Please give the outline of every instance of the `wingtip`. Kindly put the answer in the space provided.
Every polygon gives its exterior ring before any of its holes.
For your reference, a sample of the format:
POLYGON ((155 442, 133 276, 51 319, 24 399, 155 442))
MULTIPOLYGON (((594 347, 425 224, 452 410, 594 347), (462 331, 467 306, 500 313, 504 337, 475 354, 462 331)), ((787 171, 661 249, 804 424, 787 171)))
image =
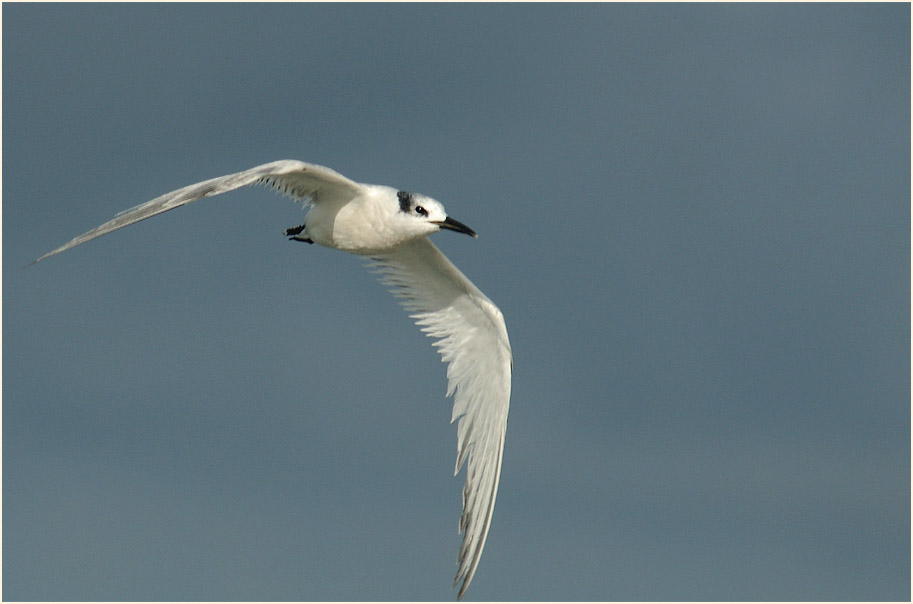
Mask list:
POLYGON ((27 268, 45 260, 46 259, 66 250, 70 246, 66 245, 54 250, 43 255, 39 257, 27 264, 24 268, 27 268))
POLYGON ((23 268, 28 268, 40 262, 54 254, 53 252, 41 256, 33 260, 24 266, 23 268))
MULTIPOLYGON (((468 586, 464 581, 457 595, 456 600, 457 602, 462 601, 468 586)), ((456 586, 459 581, 458 581, 454 583, 454 587, 457 587, 456 586)))

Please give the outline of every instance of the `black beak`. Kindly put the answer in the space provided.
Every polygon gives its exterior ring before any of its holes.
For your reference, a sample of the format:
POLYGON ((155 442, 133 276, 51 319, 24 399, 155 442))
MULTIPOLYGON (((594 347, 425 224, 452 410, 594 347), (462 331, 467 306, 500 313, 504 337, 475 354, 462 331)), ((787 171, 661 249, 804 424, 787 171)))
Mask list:
POLYGON ((468 235, 474 238, 478 237, 474 231, 464 224, 449 217, 448 217, 443 221, 435 223, 442 229, 447 229, 468 235))

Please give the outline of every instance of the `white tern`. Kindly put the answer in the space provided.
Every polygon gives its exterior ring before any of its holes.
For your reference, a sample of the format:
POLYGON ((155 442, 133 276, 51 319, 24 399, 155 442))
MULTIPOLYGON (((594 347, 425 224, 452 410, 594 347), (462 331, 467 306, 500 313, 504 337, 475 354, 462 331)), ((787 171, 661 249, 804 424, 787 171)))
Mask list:
POLYGON ((449 217, 438 200, 386 186, 357 183, 326 167, 293 160, 280 160, 178 189, 118 214, 115 218, 35 260, 40 261, 95 238, 197 200, 231 191, 247 185, 264 184, 304 204, 308 209, 304 224, 284 231, 290 239, 327 246, 369 258, 422 331, 435 340, 434 345, 447 365, 448 395, 454 398, 451 422, 457 421, 457 454, 455 474, 467 465, 459 532, 463 534, 454 586, 461 583, 457 598, 462 599, 475 574, 489 530, 499 482, 511 390, 512 356, 504 319, 499 309, 437 249, 427 237, 444 228, 477 237, 469 227, 449 217))

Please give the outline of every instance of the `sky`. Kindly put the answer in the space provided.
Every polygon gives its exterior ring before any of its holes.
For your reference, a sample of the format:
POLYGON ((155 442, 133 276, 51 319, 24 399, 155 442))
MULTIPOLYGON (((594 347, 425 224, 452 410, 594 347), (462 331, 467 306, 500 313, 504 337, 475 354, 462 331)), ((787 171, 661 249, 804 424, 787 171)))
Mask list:
POLYGON ((359 182, 383 184, 427 194, 480 234, 477 240, 445 231, 432 239, 505 314, 514 356, 511 410, 498 499, 486 548, 466 600, 910 600, 910 6, 901 4, 318 5, 167 5, 3 4, 3 600, 453 600, 463 475, 452 477, 456 448, 443 364, 426 338, 355 255, 287 241, 281 232, 302 222, 301 208, 262 188, 249 188, 161 215, 25 269, 28 262, 135 205, 182 186, 282 158, 324 164, 359 182))

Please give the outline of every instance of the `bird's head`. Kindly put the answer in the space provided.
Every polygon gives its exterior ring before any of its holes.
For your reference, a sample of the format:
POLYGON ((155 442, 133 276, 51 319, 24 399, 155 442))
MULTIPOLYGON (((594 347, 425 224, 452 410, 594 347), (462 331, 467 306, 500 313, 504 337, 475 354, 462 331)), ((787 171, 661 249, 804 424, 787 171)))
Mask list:
POLYGON ((441 203, 429 197, 400 190, 396 195, 398 203, 397 222, 399 227, 412 233, 416 236, 427 236, 444 229, 463 233, 475 238, 477 234, 471 229, 462 223, 451 218, 447 215, 441 203))

